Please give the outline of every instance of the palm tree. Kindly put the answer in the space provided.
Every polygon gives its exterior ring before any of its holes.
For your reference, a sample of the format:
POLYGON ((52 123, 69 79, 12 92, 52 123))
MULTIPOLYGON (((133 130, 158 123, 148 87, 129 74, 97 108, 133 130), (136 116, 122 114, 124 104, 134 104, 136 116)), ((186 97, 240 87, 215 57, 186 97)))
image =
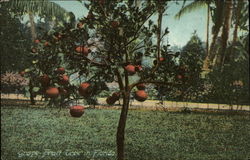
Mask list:
POLYGON ((215 8, 213 16, 214 26, 212 28, 212 35, 213 33, 212 41, 210 46, 209 53, 206 58, 206 64, 204 64, 204 67, 209 67, 211 62, 212 62, 216 54, 215 53, 215 46, 217 41, 218 35, 223 24, 223 19, 224 13, 223 15, 224 7, 224 2, 222 1, 215 1, 215 8))
POLYGON ((176 19, 180 19, 180 17, 187 13, 191 12, 204 7, 207 7, 207 22, 206 27, 207 31, 206 38, 206 52, 207 56, 204 62, 204 65, 203 70, 207 70, 208 69, 207 65, 209 52, 209 29, 210 13, 210 3, 212 2, 208 1, 205 1, 197 0, 185 6, 184 5, 186 1, 184 1, 182 9, 178 12, 175 16, 176 19))
POLYGON ((243 4, 243 0, 238 0, 240 1, 237 1, 236 13, 235 20, 234 30, 233 37, 233 43, 235 43, 237 39, 238 35, 239 34, 237 34, 240 21, 240 20, 242 16, 241 15, 241 11, 244 5, 243 4))
POLYGON ((244 0, 234 1, 235 7, 233 7, 233 1, 231 0, 224 1, 218 0, 215 1, 215 8, 213 16, 214 23, 213 30, 212 34, 213 34, 212 42, 210 46, 209 57, 208 57, 210 65, 213 62, 212 66, 215 65, 219 66, 223 71, 223 67, 225 58, 225 51, 227 47, 227 43, 229 39, 229 37, 230 25, 234 23, 233 41, 233 45, 235 43, 238 37, 238 28, 240 28, 244 30, 247 30, 245 25, 244 24, 246 23, 249 16, 248 11, 248 3, 243 1, 244 0), (218 36, 221 29, 222 29, 221 39, 220 44, 220 48, 217 52, 216 50, 216 44, 218 41, 218 36))
POLYGON ((237 34, 238 28, 240 24, 240 20, 242 16, 241 11, 244 5, 243 0, 239 0, 237 3, 237 7, 233 8, 233 4, 232 0, 222 1, 224 0, 203 1, 197 0, 182 8, 176 15, 177 18, 188 12, 189 12, 204 6, 204 4, 206 4, 208 8, 207 17, 207 56, 205 59, 203 66, 203 70, 208 70, 209 66, 214 65, 213 62, 218 66, 222 67, 224 63, 225 56, 225 52, 229 38, 229 34, 231 22, 233 18, 235 18, 234 33, 233 41, 235 42, 237 38, 237 34), (212 33, 213 35, 211 44, 209 49, 208 36, 209 19, 210 11, 209 6, 210 4, 214 4, 215 6, 213 10, 212 19, 214 24, 212 29, 212 33), (215 50, 217 50, 215 46, 216 45, 218 41, 218 37, 221 30, 222 29, 220 45, 221 46, 218 52, 215 50), (236 11, 232 12, 234 8, 236 11))
POLYGON ((227 43, 229 38, 229 34, 231 22, 232 12, 232 0, 228 0, 225 5, 225 10, 224 15, 225 13, 223 24, 224 22, 222 30, 222 34, 221 38, 222 37, 220 53, 221 53, 219 57, 217 59, 217 65, 219 65, 222 69, 223 67, 223 66, 225 58, 225 52, 227 47, 227 43))
POLYGON ((34 14, 41 16, 52 16, 62 18, 62 17, 67 11, 63 8, 58 5, 58 4, 51 2, 48 0, 31 0, 27 1, 19 0, 12 0, 8 2, 8 6, 11 10, 12 11, 18 14, 24 15, 28 13, 31 27, 32 40, 35 40, 37 36, 36 33, 35 25, 34 20, 34 14))
POLYGON ((226 50, 229 37, 230 28, 232 16, 233 7, 231 6, 233 5, 232 0, 224 1, 215 0, 215 8, 213 16, 214 24, 212 31, 213 36, 212 41, 210 48, 209 54, 207 58, 208 59, 207 64, 208 66, 213 65, 211 66, 215 65, 220 67, 223 68, 224 61, 225 57, 225 52, 226 50), (217 53, 216 47, 215 47, 218 40, 219 33, 222 28, 220 46, 220 48, 217 53), (211 63, 215 62, 214 63, 214 64, 211 63))

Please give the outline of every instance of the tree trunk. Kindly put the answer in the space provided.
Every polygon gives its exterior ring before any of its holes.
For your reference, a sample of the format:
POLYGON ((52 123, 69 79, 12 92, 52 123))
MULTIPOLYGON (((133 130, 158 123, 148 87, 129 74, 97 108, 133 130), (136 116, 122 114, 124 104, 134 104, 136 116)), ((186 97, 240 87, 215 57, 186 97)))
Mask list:
MULTIPOLYGON (((29 11, 29 16, 31 31, 31 37, 33 43, 36 38, 37 37, 35 28, 34 17, 32 13, 30 12, 29 11)), ((30 99, 31 105, 35 105, 35 101, 34 96, 35 98, 34 94, 33 89, 33 82, 32 84, 33 79, 31 77, 30 79, 29 85, 30 99)))
POLYGON ((29 14, 29 19, 30 23, 31 27, 30 25, 31 29, 32 40, 34 43, 34 41, 37 37, 36 32, 34 20, 34 17, 32 13, 30 11, 29 14))
POLYGON ((117 159, 119 160, 123 160, 125 159, 124 152, 124 142, 125 130, 127 115, 129 106, 130 94, 129 92, 125 92, 124 94, 123 92, 123 103, 122 110, 120 116, 119 122, 117 130, 116 140, 117 144, 117 159))
POLYGON ((209 48, 209 28, 210 14, 210 6, 208 2, 207 4, 207 8, 208 6, 207 11, 207 27, 206 25, 207 29, 207 33, 206 38, 207 38, 206 43, 206 57, 203 64, 203 71, 207 71, 209 66, 208 62, 209 48))
POLYGON ((209 66, 213 61, 216 55, 215 48, 215 47, 217 40, 218 35, 220 31, 221 27, 223 23, 224 11, 224 2, 222 1, 217 1, 215 2, 216 6, 216 15, 215 20, 212 32, 213 36, 209 51, 209 54, 206 59, 207 59, 208 66, 209 68, 209 66))
POLYGON ((230 19, 231 21, 232 9, 232 0, 228 1, 226 1, 226 5, 225 14, 224 24, 222 34, 221 48, 219 54, 220 52, 220 54, 217 60, 217 65, 221 67, 221 70, 223 70, 223 67, 226 54, 225 51, 226 53, 227 44, 229 37, 230 26, 231 22, 230 19))
POLYGON ((208 2, 207 4, 207 8, 208 6, 207 11, 207 39, 206 46, 207 48, 206 47, 207 51, 207 55, 209 55, 209 28, 210 14, 210 6, 208 2))
POLYGON ((29 85, 30 99, 30 101, 31 105, 35 105, 35 101, 34 97, 35 97, 33 90, 33 84, 31 79, 30 78, 29 85))
MULTIPOLYGON (((209 54, 209 27, 210 13, 210 7, 208 2, 207 7, 207 58, 209 54)), ((208 69, 208 65, 207 65, 205 69, 208 69)))
POLYGON ((235 20, 236 18, 236 20, 234 28, 233 39, 233 43, 235 43, 237 39, 238 35, 237 33, 238 33, 239 20, 240 20, 241 15, 240 15, 242 7, 243 7, 243 2, 244 1, 240 0, 237 2, 236 16, 235 20))

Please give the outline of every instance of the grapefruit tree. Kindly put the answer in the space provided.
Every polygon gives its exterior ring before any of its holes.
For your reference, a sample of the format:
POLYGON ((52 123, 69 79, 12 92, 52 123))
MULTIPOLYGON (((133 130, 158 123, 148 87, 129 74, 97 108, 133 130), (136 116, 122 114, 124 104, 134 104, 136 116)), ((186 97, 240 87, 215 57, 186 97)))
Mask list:
POLYGON ((135 99, 142 102, 146 100, 148 96, 146 87, 145 85, 150 83, 155 84, 175 86, 182 83, 175 83, 175 78, 178 74, 174 72, 178 68, 175 59, 179 56, 169 50, 169 45, 163 43, 164 36, 169 33, 168 28, 162 29, 162 23, 163 15, 166 10, 167 2, 157 1, 143 1, 139 4, 132 0, 126 1, 105 1, 93 0, 84 4, 89 10, 89 14, 80 20, 76 27, 72 27, 72 25, 67 25, 63 28, 55 32, 50 32, 39 41, 40 49, 34 53, 36 58, 33 69, 38 70, 37 75, 43 77, 40 86, 45 94, 53 101, 59 97, 62 97, 59 88, 65 89, 69 97, 73 95, 82 97, 88 99, 106 89, 107 89, 106 82, 117 82, 119 85, 119 92, 115 92, 106 99, 107 103, 111 105, 115 103, 120 97, 123 99, 122 107, 116 135, 117 145, 117 158, 120 160, 124 159, 124 134, 129 106, 130 96, 134 95, 135 99), (81 77, 85 77, 86 81, 79 84, 71 84, 69 80, 69 74, 76 73, 81 77))

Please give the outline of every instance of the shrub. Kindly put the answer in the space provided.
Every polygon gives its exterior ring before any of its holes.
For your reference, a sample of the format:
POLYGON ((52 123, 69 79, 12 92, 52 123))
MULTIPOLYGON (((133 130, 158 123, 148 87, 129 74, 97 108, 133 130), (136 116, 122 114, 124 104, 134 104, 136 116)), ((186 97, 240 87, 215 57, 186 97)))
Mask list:
POLYGON ((13 93, 17 91, 22 91, 23 87, 27 85, 28 85, 28 80, 21 76, 20 74, 12 72, 7 72, 1 75, 1 92, 4 93, 13 93))

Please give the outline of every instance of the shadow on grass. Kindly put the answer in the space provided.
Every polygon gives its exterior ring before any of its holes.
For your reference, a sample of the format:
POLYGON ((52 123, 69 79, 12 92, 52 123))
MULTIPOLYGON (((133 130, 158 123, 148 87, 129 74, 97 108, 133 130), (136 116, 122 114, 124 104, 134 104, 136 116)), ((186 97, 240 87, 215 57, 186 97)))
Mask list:
POLYGON ((226 115, 230 116, 237 115, 250 115, 250 111, 236 110, 226 110, 210 109, 202 109, 198 108, 196 109, 182 108, 181 110, 174 112, 171 113, 186 114, 198 114, 215 115, 226 115))
POLYGON ((31 105, 29 100, 15 99, 1 99, 1 107, 39 107, 43 106, 43 102, 41 101, 36 101, 36 105, 31 105))

